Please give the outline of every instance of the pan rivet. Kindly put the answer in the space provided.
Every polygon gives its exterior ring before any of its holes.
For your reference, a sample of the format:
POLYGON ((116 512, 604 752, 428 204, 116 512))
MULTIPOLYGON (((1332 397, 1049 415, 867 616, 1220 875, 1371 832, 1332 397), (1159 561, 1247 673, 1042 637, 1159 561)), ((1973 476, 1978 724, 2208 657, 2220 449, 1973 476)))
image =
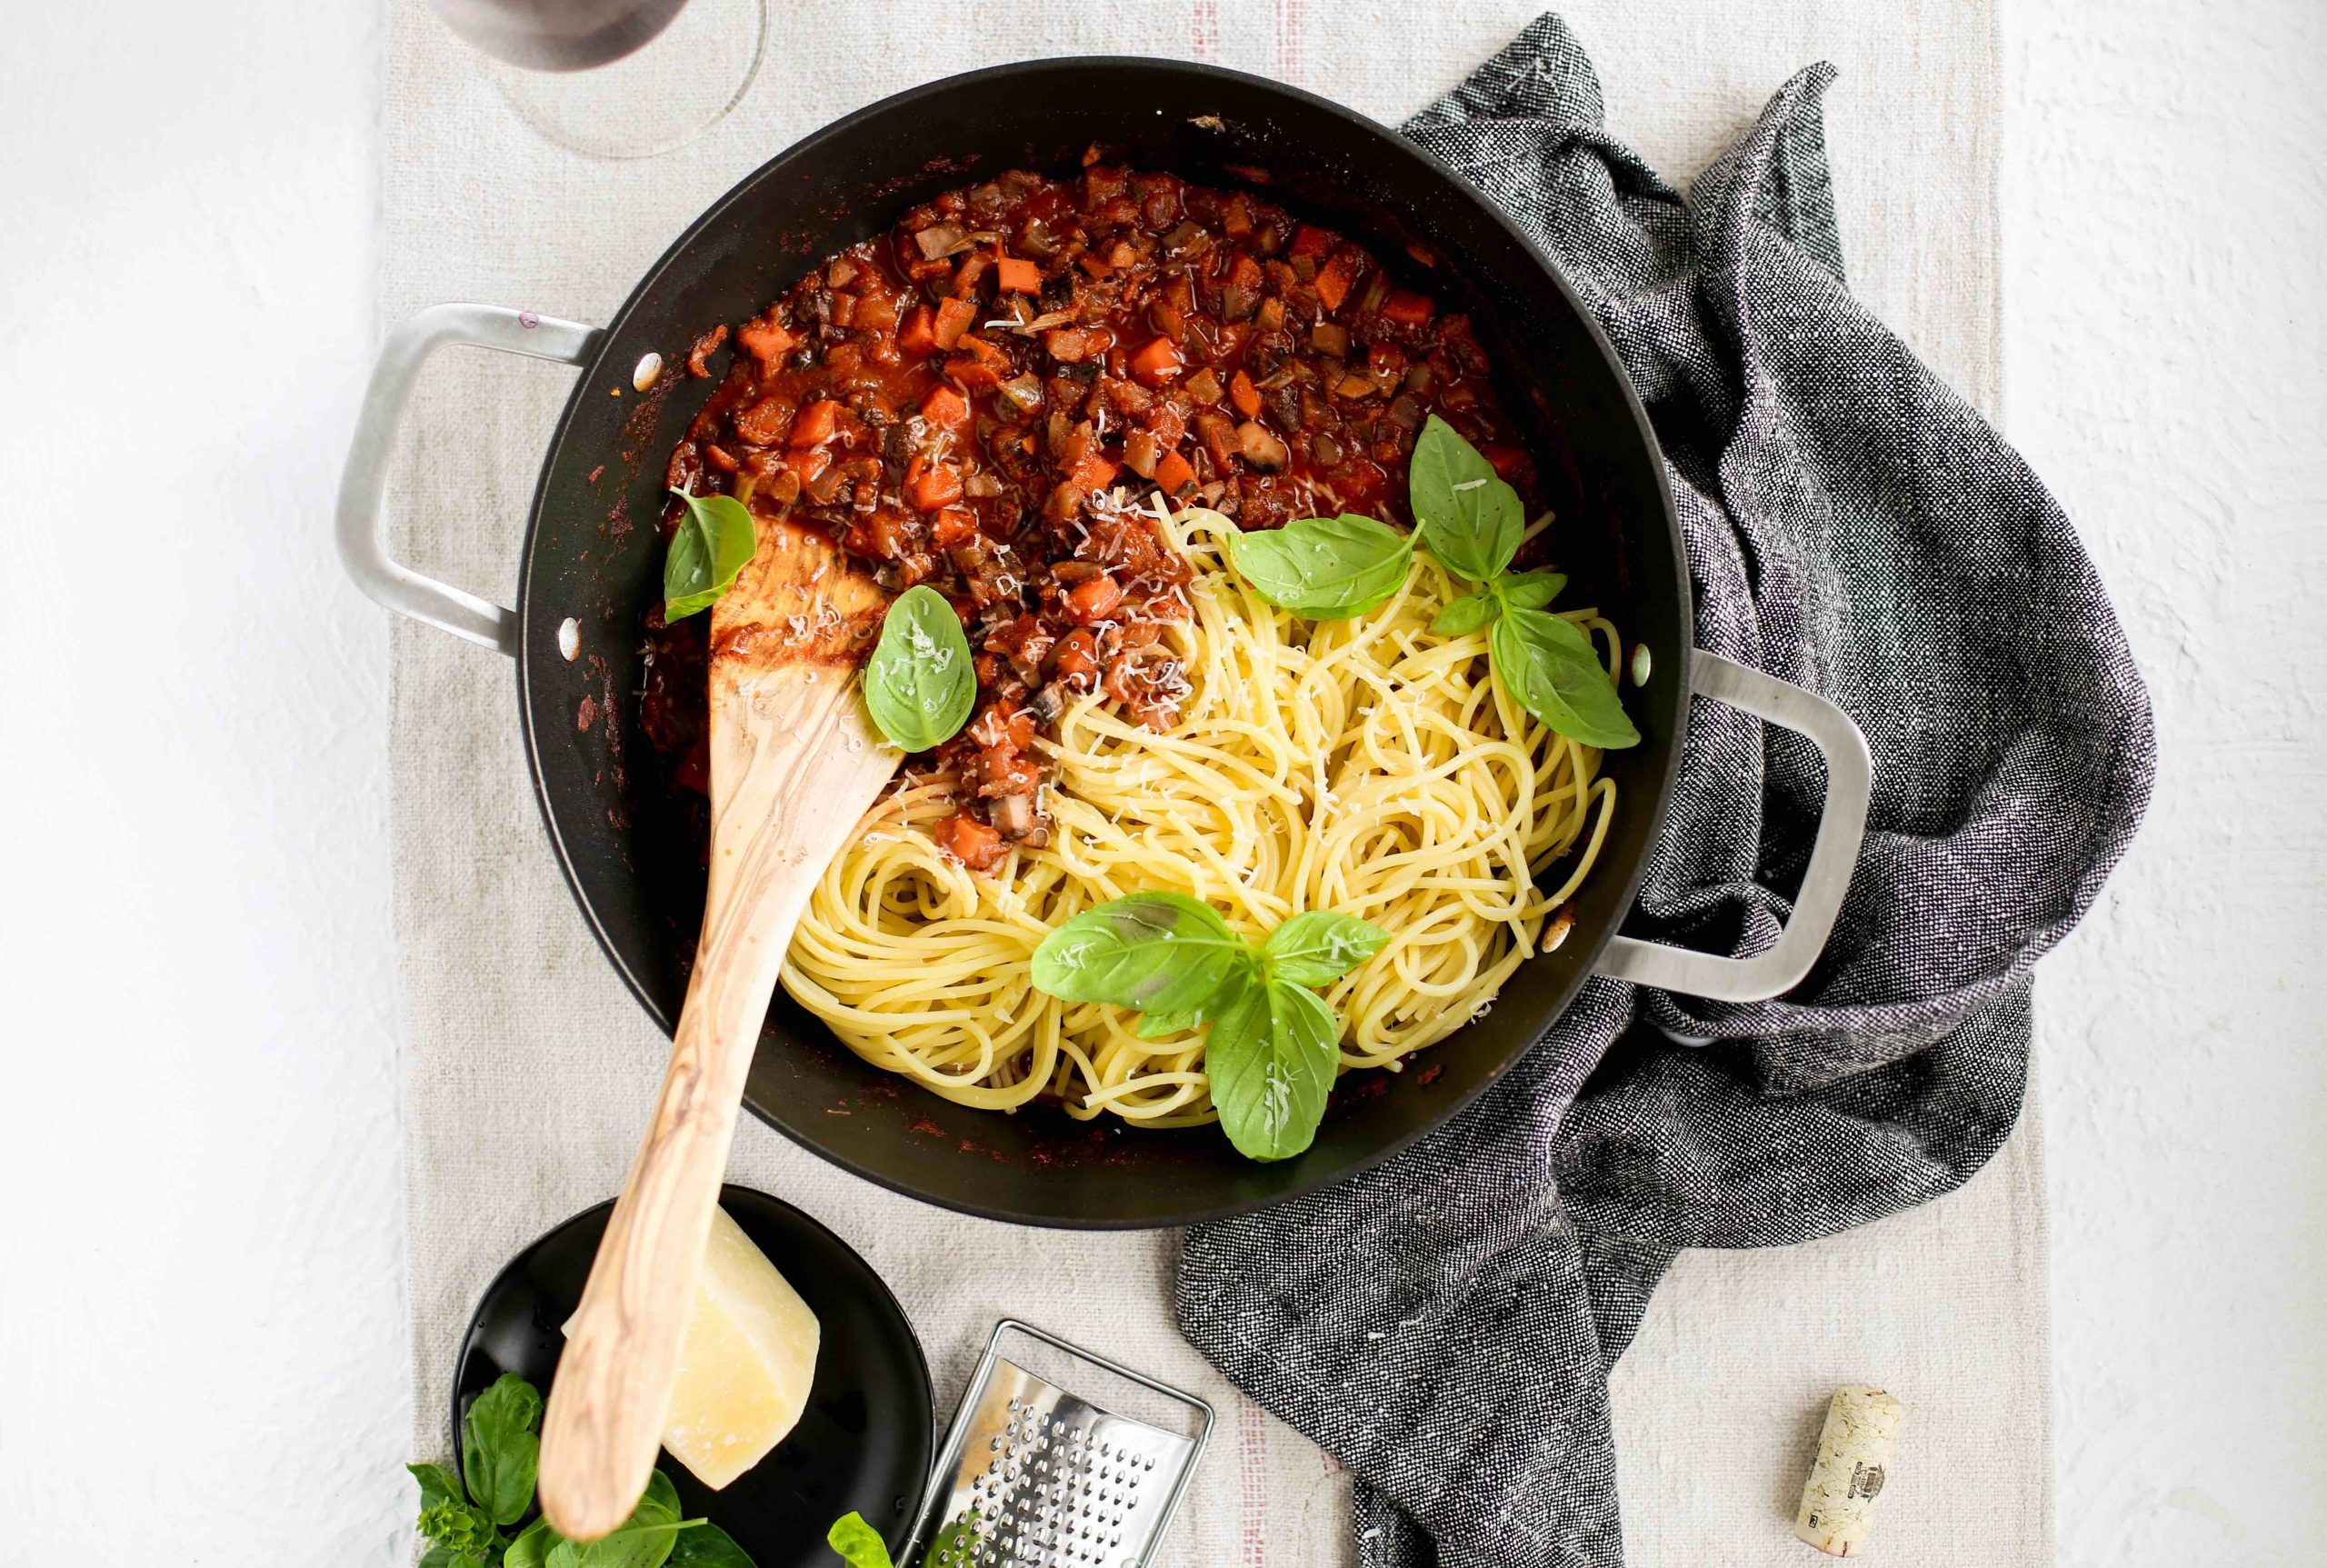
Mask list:
POLYGON ((634 389, 642 393, 650 389, 658 380, 663 368, 664 361, 658 353, 649 352, 638 361, 634 370, 633 384, 634 389))

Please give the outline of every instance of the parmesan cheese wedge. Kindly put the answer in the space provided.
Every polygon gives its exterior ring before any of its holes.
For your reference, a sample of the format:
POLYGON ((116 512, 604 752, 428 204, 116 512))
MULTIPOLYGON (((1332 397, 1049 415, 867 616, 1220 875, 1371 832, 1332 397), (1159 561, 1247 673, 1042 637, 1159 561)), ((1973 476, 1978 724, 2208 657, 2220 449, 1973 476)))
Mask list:
POLYGON ((664 1447, 707 1487, 721 1490, 762 1461, 795 1426, 810 1395, 820 1340, 820 1324, 807 1303, 724 1209, 715 1210, 690 1318, 684 1333, 670 1412, 663 1433, 664 1447))

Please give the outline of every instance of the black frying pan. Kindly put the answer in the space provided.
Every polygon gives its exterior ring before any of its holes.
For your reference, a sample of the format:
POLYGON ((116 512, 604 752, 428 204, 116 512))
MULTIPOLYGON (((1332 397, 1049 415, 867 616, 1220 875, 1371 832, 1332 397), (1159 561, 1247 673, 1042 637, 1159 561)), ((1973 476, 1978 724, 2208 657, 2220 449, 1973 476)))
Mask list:
MULTIPOLYGON (((579 703, 637 689, 641 616, 660 593, 662 549, 655 529, 667 453, 716 382, 666 374, 642 440, 633 368, 651 351, 675 367, 705 327, 750 318, 820 259, 886 228, 906 206, 1014 165, 1066 174, 1094 142, 1112 158, 1224 187, 1266 179, 1269 197, 1357 240, 1447 308, 1471 311, 1560 515, 1562 564, 1648 654, 1651 679, 1626 697, 1643 743, 1606 757, 1621 805, 1565 944, 1520 968, 1491 1013, 1394 1074, 1345 1075, 1312 1149, 1278 1164, 1244 1161, 1213 1128, 1145 1132, 1038 1106, 1009 1116, 960 1107, 863 1064, 779 993, 750 1076, 745 1103, 761 1118, 837 1164, 909 1194, 967 1212, 1028 1223, 1097 1228, 1171 1225, 1252 1209, 1329 1183, 1387 1155, 1454 1113, 1543 1035, 1593 972, 1729 1000, 1773 995, 1799 981, 1825 941, 1857 852, 1867 802, 1867 750, 1847 717, 1810 693, 1693 649, 1692 594, 1663 464, 1643 409, 1605 341, 1553 263, 1452 171, 1384 127, 1326 100, 1254 76, 1175 61, 1086 58, 1015 64, 938 81, 860 110, 783 153, 722 197, 652 265, 609 325, 600 329, 484 305, 439 305, 405 322, 383 349, 342 487, 339 541, 352 574, 387 605, 514 655, 534 783, 546 827, 582 911, 622 977, 666 1031, 683 1002, 703 901, 699 851, 654 768, 620 766, 607 722, 576 727, 579 703), (1618 938, 1671 791, 1693 694, 1727 701, 1810 734, 1830 758, 1829 808, 1791 926, 1777 948, 1742 963, 1618 938), (422 358, 447 341, 498 347, 584 367, 545 455, 525 538, 515 613, 404 569, 385 554, 380 504, 394 424, 422 358), (610 682, 560 655, 557 629, 568 616, 612 666, 610 682)), ((617 713, 623 754, 649 755, 634 712, 617 713)))

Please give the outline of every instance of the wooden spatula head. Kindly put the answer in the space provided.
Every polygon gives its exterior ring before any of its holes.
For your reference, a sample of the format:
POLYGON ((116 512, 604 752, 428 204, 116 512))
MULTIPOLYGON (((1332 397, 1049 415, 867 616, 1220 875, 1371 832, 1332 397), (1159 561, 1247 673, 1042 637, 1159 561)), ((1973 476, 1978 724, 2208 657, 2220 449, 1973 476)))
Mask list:
POLYGON ((713 826, 706 906, 694 971, 654 1117, 611 1216, 555 1376, 544 1422, 539 1472, 540 1502, 554 1528, 574 1540, 594 1539, 617 1527, 635 1507, 654 1466, 748 1067, 792 934, 818 879, 888 781, 901 755, 871 728, 854 674, 876 637, 888 596, 817 532, 763 517, 754 556, 711 611, 710 749, 713 826))

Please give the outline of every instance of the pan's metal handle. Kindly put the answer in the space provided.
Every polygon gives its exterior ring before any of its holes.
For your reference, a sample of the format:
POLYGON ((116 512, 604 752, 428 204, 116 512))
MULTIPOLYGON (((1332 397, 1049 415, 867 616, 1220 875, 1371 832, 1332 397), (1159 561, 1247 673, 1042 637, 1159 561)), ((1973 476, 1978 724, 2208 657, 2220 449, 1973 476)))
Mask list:
POLYGON ((449 344, 470 345, 582 366, 594 355, 602 329, 529 312, 476 304, 444 304, 424 309, 405 320, 389 335, 370 379, 342 478, 337 508, 336 536, 345 567, 362 591, 392 610, 512 655, 516 652, 516 616, 512 610, 413 571, 389 554, 384 501, 394 436, 422 365, 437 347, 449 344))
POLYGON ((1809 973, 1830 936, 1856 864, 1871 802, 1872 758, 1864 735, 1843 711, 1816 693, 1717 654, 1697 650, 1692 654, 1695 694, 1735 707, 1807 736, 1824 754, 1828 777, 1823 810, 1809 863, 1790 918, 1777 943, 1761 954, 1739 960, 1617 935, 1603 953, 1598 972, 1614 978, 1688 995, 1729 1002, 1752 1002, 1776 996, 1798 984, 1809 973))

